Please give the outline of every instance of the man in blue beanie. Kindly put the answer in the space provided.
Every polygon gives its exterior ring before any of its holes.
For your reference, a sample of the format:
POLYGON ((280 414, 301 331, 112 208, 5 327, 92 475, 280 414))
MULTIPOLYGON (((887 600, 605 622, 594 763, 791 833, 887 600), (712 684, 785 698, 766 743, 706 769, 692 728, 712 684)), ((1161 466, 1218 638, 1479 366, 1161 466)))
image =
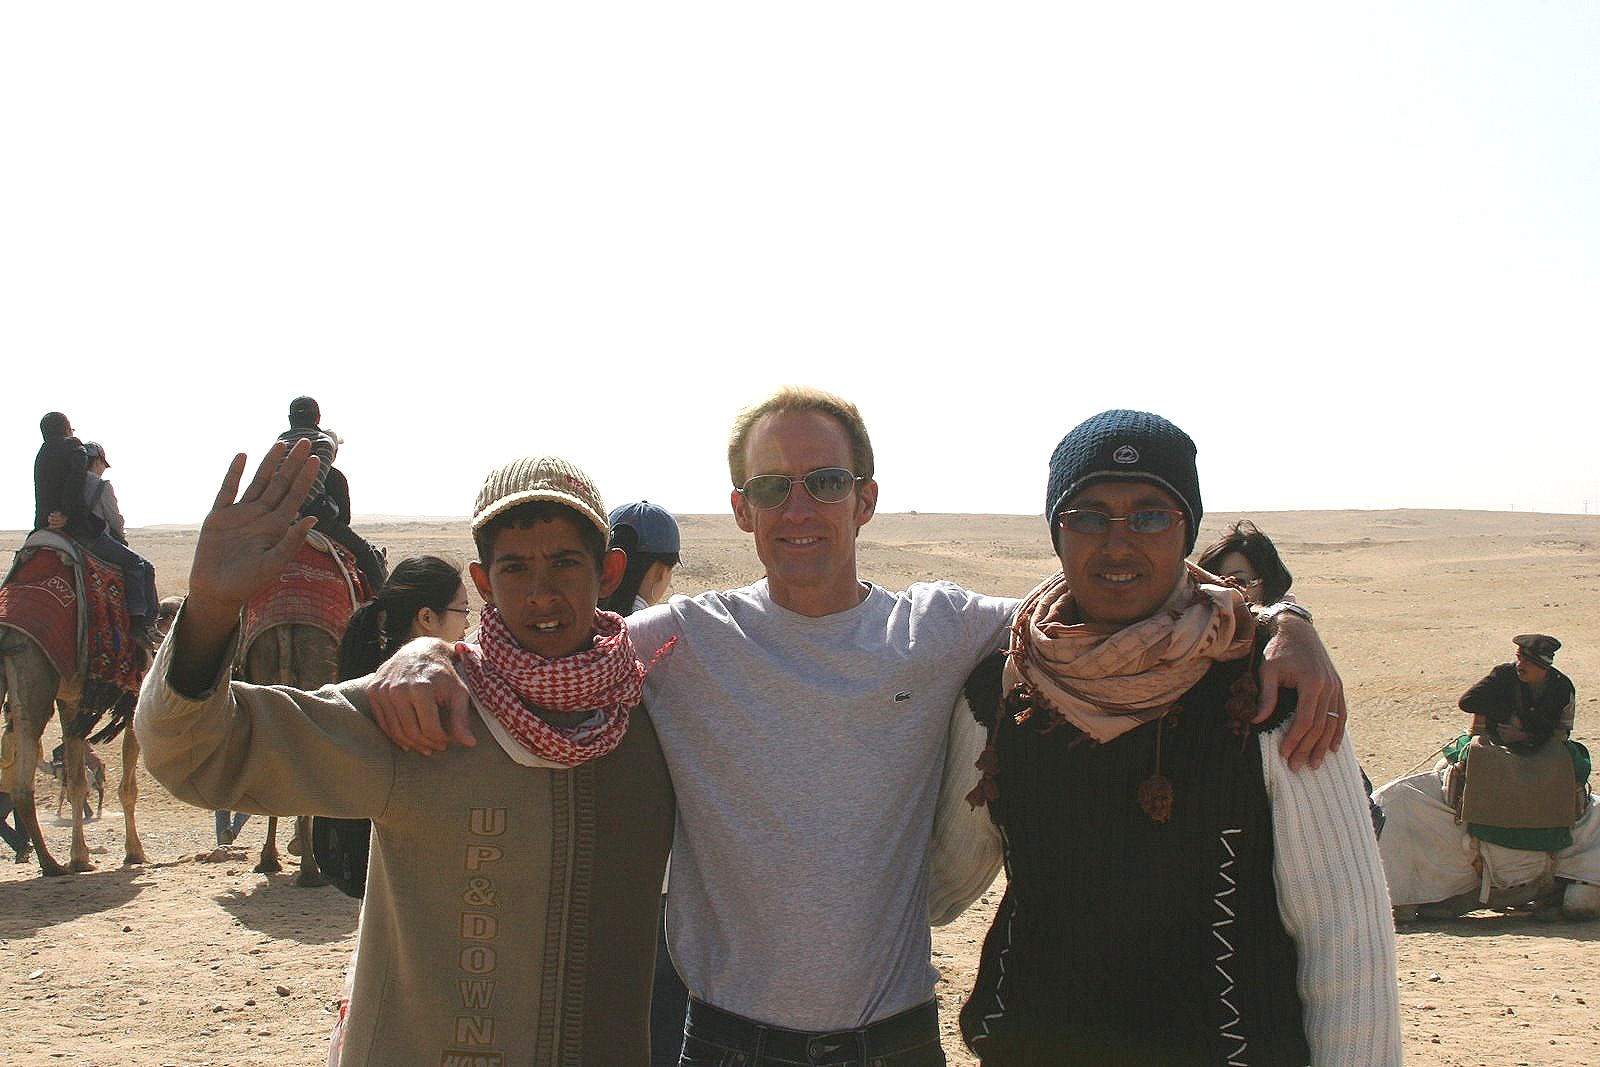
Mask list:
POLYGON ((1050 460, 1045 512, 1060 567, 1020 604, 1000 676, 967 692, 990 741, 973 801, 987 806, 1004 843, 1008 884, 983 948, 975 989, 961 1013, 962 1036, 986 1067, 1030 1064, 1211 1065, 1398 1067, 1401 1049, 1394 938, 1382 871, 1352 746, 1344 745, 1320 767, 1294 773, 1281 752, 1286 708, 1262 722, 1255 715, 1264 633, 1243 594, 1188 562, 1202 508, 1194 442, 1158 414, 1118 409, 1087 419, 1063 438, 1050 460))

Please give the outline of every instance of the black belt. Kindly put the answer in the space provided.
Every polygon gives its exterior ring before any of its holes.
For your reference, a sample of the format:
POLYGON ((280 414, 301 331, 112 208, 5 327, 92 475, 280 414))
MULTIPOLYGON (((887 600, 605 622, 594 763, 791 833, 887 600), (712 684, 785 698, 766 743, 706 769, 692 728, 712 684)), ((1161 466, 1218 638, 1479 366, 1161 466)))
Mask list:
POLYGON ((687 1027, 695 1038, 765 1057, 801 1064, 825 1064, 847 1062, 870 1063, 872 1059, 926 1044, 939 1042, 937 1003, 933 1000, 858 1029, 833 1032, 809 1032, 764 1025, 690 998, 687 1027))

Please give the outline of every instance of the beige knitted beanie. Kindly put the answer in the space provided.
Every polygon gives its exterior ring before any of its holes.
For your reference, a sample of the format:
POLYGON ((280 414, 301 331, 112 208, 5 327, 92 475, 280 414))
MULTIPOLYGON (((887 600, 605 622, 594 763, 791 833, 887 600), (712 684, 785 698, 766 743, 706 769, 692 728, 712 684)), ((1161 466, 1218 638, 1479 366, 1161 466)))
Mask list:
POLYGON ((537 501, 549 501, 564 505, 579 513, 599 530, 603 540, 609 538, 610 530, 605 507, 595 484, 583 471, 566 460, 552 455, 517 459, 494 470, 486 478, 478 494, 471 521, 471 529, 475 532, 496 516, 520 504, 537 501))

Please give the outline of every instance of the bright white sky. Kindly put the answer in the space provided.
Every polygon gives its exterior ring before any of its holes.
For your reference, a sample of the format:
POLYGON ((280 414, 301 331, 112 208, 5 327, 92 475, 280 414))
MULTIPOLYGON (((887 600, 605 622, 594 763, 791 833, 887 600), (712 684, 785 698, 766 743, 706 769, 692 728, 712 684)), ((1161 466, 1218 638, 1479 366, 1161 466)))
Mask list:
POLYGON ((0 396, 0 529, 29 526, 38 417, 57 408, 106 449, 130 525, 199 521, 231 454, 265 450, 300 392, 318 397, 361 514, 465 515, 486 471, 517 455, 556 451, 589 470, 613 504, 643 496, 685 514, 726 510, 725 431, 737 406, 787 380, 832 388, 858 401, 876 440, 883 511, 1039 512, 1050 448, 1077 421, 1109 406, 1154 409, 1196 437, 1208 511, 1397 507, 1600 512, 1595 360, 1600 338, 1600 6, 1589 2, 1290 5, 598 4, 319 4, 8 4, 0 16, 0 396))

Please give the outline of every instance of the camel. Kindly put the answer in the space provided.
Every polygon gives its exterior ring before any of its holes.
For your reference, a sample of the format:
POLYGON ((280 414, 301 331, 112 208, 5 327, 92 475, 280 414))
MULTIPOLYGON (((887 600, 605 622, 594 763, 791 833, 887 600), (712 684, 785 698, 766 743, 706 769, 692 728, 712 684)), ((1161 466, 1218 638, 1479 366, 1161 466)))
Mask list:
MULTIPOLYGON (((81 672, 71 676, 59 674, 45 652, 18 629, 4 628, 0 630, 0 658, 4 661, 3 686, 0 692, 12 710, 17 746, 13 799, 19 824, 29 837, 44 876, 94 871, 84 833, 82 809, 88 792, 84 756, 85 736, 94 724, 79 723, 81 697, 86 679, 81 672), (65 746, 63 771, 73 822, 69 861, 64 867, 50 853, 39 826, 34 794, 35 773, 40 763, 43 734, 53 713, 58 717, 65 746)), ((113 711, 113 725, 100 735, 106 738, 122 732, 122 771, 117 792, 124 811, 125 835, 124 865, 149 863, 136 826, 138 743, 133 730, 126 727, 131 716, 131 705, 113 711)), ((173 597, 161 601, 159 630, 164 635, 175 617, 182 599, 173 597)))
MULTIPOLYGON (((352 557, 319 532, 313 531, 278 583, 255 597, 242 613, 244 642, 235 675, 244 682, 313 690, 338 679, 338 642, 355 607, 369 595, 352 557)), ((312 853, 310 816, 299 816, 288 851, 300 854, 301 868, 295 884, 305 887, 328 885, 312 853)), ((277 817, 270 817, 257 873, 277 873, 283 870, 276 843, 277 817)))
MULTIPOLYGON (((319 626, 299 623, 285 623, 270 627, 253 638, 242 656, 238 674, 240 680, 263 685, 285 685, 300 689, 315 689, 337 679, 338 647, 335 638, 319 626)), ((314 887, 328 884, 317 863, 311 847, 310 816, 298 816, 288 851, 295 852, 298 843, 301 866, 295 884, 304 887, 314 887)), ((276 843, 277 816, 269 816, 267 832, 259 863, 253 870, 258 873, 279 873, 283 869, 276 843)))
POLYGON ((1454 808, 1446 801, 1442 778, 1447 764, 1442 760, 1434 769, 1398 778, 1375 791, 1374 799, 1386 816, 1379 844, 1397 922, 1451 918, 1481 909, 1537 910, 1544 916, 1579 921, 1600 917, 1600 805, 1592 800, 1572 828, 1573 845, 1556 853, 1515 849, 1478 840, 1456 821, 1454 808))

